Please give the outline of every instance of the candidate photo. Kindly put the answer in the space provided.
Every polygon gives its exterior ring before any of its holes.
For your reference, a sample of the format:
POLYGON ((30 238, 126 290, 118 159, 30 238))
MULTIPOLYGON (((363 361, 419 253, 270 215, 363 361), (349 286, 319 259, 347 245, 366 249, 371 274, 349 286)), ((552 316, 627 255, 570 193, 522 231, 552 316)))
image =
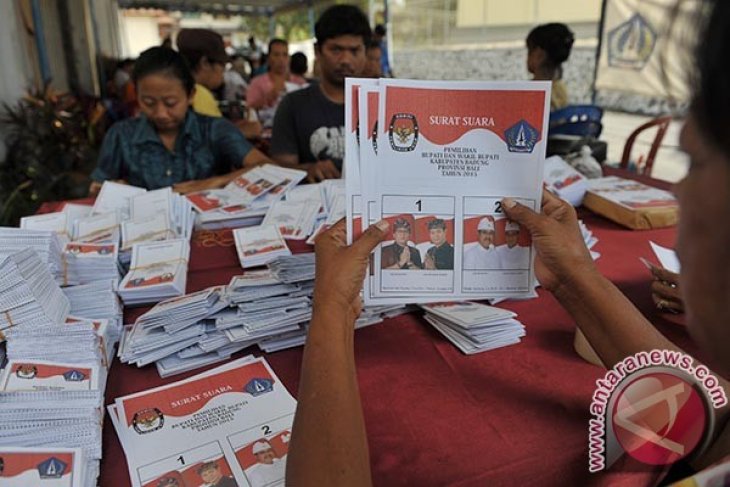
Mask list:
POLYGON ((493 218, 486 216, 479 218, 473 218, 465 220, 464 229, 464 245, 463 264, 462 266, 464 270, 498 270, 503 268, 495 246, 495 223, 493 218), (475 232, 472 225, 468 225, 467 222, 473 222, 478 220, 475 232))
POLYGON ((453 239, 453 230, 449 231, 446 221, 440 218, 434 218, 427 222, 428 240, 428 245, 423 262, 423 269, 428 270, 453 270, 454 266, 454 249, 452 243, 448 242, 449 238, 453 239))
POLYGON ((521 227, 515 222, 511 221, 507 221, 504 227, 504 243, 495 247, 502 269, 508 270, 517 269, 529 269, 530 250, 528 246, 520 245, 520 235, 521 227))
POLYGON ((392 225, 392 230, 394 240, 392 244, 383 246, 381 252, 381 268, 395 270, 419 270, 423 268, 420 252, 412 243, 412 236, 413 232, 412 225, 406 218, 397 218, 392 225))
POLYGON ((265 487, 280 482, 285 479, 286 461, 286 454, 279 456, 269 441, 263 439, 253 443, 252 452, 257 462, 245 470, 246 475, 251 487, 265 487))

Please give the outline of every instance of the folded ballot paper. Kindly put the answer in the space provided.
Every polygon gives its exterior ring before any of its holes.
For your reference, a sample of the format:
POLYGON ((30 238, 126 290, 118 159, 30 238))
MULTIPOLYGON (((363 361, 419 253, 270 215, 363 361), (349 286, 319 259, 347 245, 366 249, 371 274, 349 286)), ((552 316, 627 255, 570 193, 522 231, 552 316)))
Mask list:
POLYGON ((100 280, 88 284, 68 287, 62 289, 70 304, 70 316, 94 320, 107 320, 116 341, 121 333, 123 309, 116 292, 117 284, 116 280, 100 280))
POLYGON ((251 227, 236 229, 233 232, 237 252, 241 266, 243 269, 264 265, 276 258, 283 255, 292 255, 288 247, 277 226, 271 225, 263 225, 261 226, 251 227))
POLYGON ((203 229, 234 228, 257 225, 261 222, 271 204, 281 199, 289 190, 297 185, 306 175, 305 171, 284 168, 269 164, 252 169, 230 182, 225 188, 207 190, 191 193, 186 196, 198 213, 198 226, 203 229))
POLYGON ((498 348, 518 343, 525 334, 525 328, 516 318, 516 314, 510 311, 474 302, 455 302, 453 303, 438 303, 421 305, 426 312, 423 318, 465 354, 473 354, 498 348))
POLYGON ((43 360, 23 361, 10 360, 0 376, 0 455, 3 459, 2 485, 15 485, 20 486, 43 485, 51 479, 57 481, 53 485, 94 487, 99 471, 99 463, 102 453, 101 410, 107 370, 94 362, 84 363, 72 363, 43 360), (33 469, 22 463, 23 458, 29 462, 33 459, 33 469), (37 483, 32 480, 39 477, 41 481, 37 483))
POLYGON ((64 279, 63 272, 62 243, 59 237, 55 232, 48 230, 31 230, 7 227, 0 227, 0 257, 6 256, 22 250, 31 249, 35 252, 42 262, 48 267, 53 278, 61 285, 64 279))
POLYGON ((185 290, 190 249, 189 241, 185 239, 176 239, 162 242, 140 243, 133 245, 130 269, 120 284, 118 293, 125 304, 142 304, 156 302, 166 298, 183 295, 185 290))
POLYGON ((22 487, 48 485, 68 487, 94 487, 96 483, 96 476, 92 466, 87 465, 83 450, 78 448, 30 447, 0 447, 0 457, 2 461, 2 486, 7 487, 22 487))
POLYGON ((114 243, 99 243, 69 242, 64 247, 62 257, 64 265, 63 270, 63 286, 79 285, 101 280, 120 280, 120 271, 118 261, 118 245, 114 243))
POLYGON ((15 331, 23 328, 36 327, 41 328, 63 323, 69 311, 69 302, 51 275, 47 267, 33 250, 27 249, 22 251, 0 258, 0 339, 6 336, 11 336, 15 331))
POLYGON ((134 487, 186 485, 266 486, 283 485, 290 437, 296 402, 264 359, 246 357, 181 381, 118 398, 107 409, 126 455, 131 483, 134 487))
POLYGON ((577 207, 581 205, 588 187, 588 179, 563 159, 559 156, 553 156, 545 159, 544 170, 544 178, 547 189, 555 194, 562 199, 568 202, 573 206, 577 207))

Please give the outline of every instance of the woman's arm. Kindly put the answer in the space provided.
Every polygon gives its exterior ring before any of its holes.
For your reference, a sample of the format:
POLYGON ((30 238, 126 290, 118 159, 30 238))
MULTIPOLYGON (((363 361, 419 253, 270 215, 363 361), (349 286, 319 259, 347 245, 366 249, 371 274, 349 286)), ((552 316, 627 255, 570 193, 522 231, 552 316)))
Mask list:
POLYGON ((345 221, 341 221, 316 239, 316 275, 314 297, 314 311, 304 352, 297 407, 287 461, 287 485, 298 487, 342 486, 355 487, 372 485, 371 479, 368 446, 357 380, 353 347, 355 322, 362 308, 359 295, 372 249, 383 239, 388 223, 384 221, 372 226, 351 246, 346 246, 345 221))

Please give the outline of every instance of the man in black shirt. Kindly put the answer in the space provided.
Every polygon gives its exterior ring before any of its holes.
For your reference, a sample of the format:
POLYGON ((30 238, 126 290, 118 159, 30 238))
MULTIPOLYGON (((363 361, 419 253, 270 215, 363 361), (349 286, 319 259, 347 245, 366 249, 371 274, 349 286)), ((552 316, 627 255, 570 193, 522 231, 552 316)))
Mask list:
POLYGON ((340 177, 344 152, 344 78, 361 76, 366 64, 365 45, 370 40, 371 32, 367 18, 359 8, 345 4, 332 6, 325 11, 315 25, 316 46, 315 51, 321 74, 319 82, 287 95, 280 104, 275 115, 270 152, 273 159, 282 166, 306 169, 310 183, 340 177))
POLYGON ((447 242, 446 225, 443 219, 435 218, 428 223, 429 234, 431 242, 435 246, 428 248, 424 262, 424 269, 435 270, 433 269, 448 270, 453 270, 454 262, 454 250, 452 245, 447 242))

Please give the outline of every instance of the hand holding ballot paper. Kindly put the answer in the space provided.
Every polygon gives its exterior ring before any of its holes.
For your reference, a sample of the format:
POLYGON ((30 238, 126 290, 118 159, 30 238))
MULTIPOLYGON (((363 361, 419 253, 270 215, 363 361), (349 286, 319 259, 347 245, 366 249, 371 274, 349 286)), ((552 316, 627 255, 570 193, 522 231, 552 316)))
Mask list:
POLYGON ((385 219, 391 226, 373 257, 373 271, 365 276, 365 304, 496 298, 522 298, 534 295, 534 256, 529 233, 516 222, 509 221, 502 206, 502 199, 508 197, 533 210, 540 209, 550 95, 549 83, 478 83, 348 79, 346 89, 346 151, 345 166, 349 241, 375 221, 385 219))

